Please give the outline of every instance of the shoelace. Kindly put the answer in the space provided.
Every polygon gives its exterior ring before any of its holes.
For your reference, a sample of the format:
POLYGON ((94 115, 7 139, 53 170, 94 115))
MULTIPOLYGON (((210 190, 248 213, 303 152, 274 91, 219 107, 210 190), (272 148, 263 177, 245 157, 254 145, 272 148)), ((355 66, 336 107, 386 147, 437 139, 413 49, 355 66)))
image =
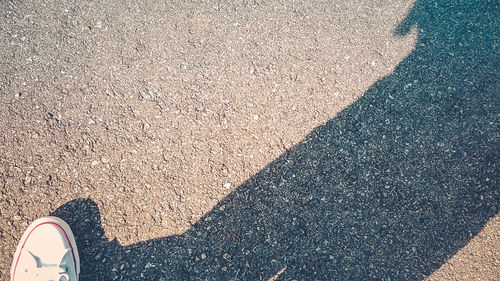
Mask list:
MULTIPOLYGON (((60 264, 61 265, 53 264, 46 264, 41 261, 41 259, 30 251, 30 255, 33 257, 36 262, 36 267, 26 272, 35 280, 59 281, 71 281, 69 275, 69 271, 67 266, 60 264)), ((67 252, 72 250, 68 249, 67 252)))

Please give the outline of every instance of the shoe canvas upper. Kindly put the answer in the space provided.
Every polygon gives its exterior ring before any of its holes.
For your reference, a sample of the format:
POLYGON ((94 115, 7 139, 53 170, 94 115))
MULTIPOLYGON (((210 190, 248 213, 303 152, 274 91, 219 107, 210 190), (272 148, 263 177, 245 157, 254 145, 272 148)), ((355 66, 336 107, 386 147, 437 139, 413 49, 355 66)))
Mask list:
POLYGON ((58 224, 47 222, 38 225, 32 229, 24 241, 20 252, 13 272, 12 281, 31 280, 50 280, 59 281, 64 280, 73 281, 77 281, 76 262, 71 243, 66 233, 58 224))

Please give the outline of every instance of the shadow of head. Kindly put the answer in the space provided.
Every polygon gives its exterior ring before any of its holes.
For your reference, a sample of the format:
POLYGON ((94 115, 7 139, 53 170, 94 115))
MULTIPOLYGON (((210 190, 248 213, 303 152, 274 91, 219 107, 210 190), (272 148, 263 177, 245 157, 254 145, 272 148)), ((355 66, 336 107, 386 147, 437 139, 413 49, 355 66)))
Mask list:
POLYGON ((75 238, 80 256, 82 273, 81 280, 94 280, 95 275, 93 271, 107 272, 108 270, 102 267, 102 261, 108 254, 117 245, 115 241, 109 241, 105 236, 104 230, 101 224, 101 219, 99 210, 97 204, 93 201, 89 199, 75 199, 61 206, 54 211, 50 215, 59 217, 68 223, 71 228, 75 238))
POLYGON ((87 251, 92 248, 102 243, 106 240, 104 237, 104 231, 101 225, 100 213, 96 203, 89 199, 78 199, 69 202, 61 206, 51 213, 51 215, 59 217, 66 221, 74 233, 78 247, 83 251, 87 251))
POLYGON ((68 223, 75 235, 77 240, 78 246, 82 250, 104 242, 104 230, 101 225, 101 217, 96 203, 89 199, 76 199, 61 206, 51 213, 52 216, 60 217, 68 223))
POLYGON ((414 25, 419 29, 418 41, 415 50, 388 76, 375 83, 364 96, 324 125, 315 129, 301 142, 240 186, 183 235, 152 240, 125 247, 105 242, 95 204, 88 200, 71 201, 53 213, 66 219, 75 230, 79 243, 94 256, 106 252, 98 258, 86 257, 88 279, 98 279, 103 276, 120 280, 146 280, 163 278, 167 280, 203 279, 214 280, 262 280, 282 271, 278 279, 365 280, 419 280, 430 274, 470 240, 500 208, 499 181, 498 108, 500 104, 498 74, 498 4, 494 1, 417 1, 407 17, 396 30, 396 34, 406 34, 414 25))

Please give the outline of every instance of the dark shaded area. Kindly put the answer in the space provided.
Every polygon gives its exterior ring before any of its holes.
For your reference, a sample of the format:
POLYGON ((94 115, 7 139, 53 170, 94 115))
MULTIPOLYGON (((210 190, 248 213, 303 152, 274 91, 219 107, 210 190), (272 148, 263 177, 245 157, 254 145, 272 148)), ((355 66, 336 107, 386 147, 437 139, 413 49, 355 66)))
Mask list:
POLYGON ((260 280, 269 278, 286 267, 279 280, 420 280, 435 270, 469 241, 500 208, 499 176, 500 140, 499 119, 500 109, 499 56, 499 1, 418 1, 395 33, 405 35, 414 25, 420 30, 415 50, 397 67, 393 74, 378 81, 363 97, 326 124, 315 129, 299 144, 240 186, 183 235, 161 238, 124 247, 113 241, 108 242, 101 227, 98 208, 92 200, 74 200, 52 213, 68 221, 75 233, 82 258, 82 280, 260 280))

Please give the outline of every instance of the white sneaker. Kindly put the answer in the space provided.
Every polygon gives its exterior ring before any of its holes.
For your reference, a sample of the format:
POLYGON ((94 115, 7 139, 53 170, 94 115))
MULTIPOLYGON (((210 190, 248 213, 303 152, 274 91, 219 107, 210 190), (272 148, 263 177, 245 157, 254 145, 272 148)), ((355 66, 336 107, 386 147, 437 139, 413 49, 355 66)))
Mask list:
POLYGON ((15 252, 11 269, 11 281, 36 281, 40 280, 45 281, 78 281, 80 271, 79 256, 75 240, 72 232, 70 228, 62 219, 55 217, 45 217, 36 220, 27 228, 20 241, 15 252))

